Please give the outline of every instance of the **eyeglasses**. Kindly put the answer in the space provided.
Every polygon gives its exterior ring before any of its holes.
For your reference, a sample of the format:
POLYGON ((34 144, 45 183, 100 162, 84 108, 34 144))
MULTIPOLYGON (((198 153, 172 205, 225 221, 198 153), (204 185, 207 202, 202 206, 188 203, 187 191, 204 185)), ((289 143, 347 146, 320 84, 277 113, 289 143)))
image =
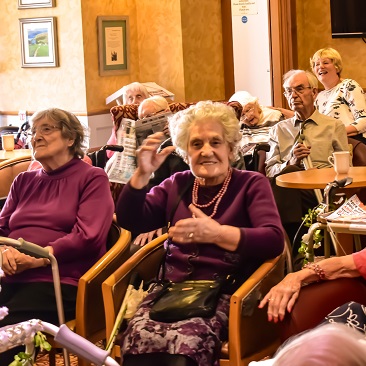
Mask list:
POLYGON ((31 129, 31 137, 33 138, 36 134, 38 132, 43 135, 47 135, 51 134, 55 130, 61 130, 61 127, 52 125, 41 125, 41 126, 34 128, 31 129))
POLYGON ((299 85, 295 87, 288 87, 284 88, 285 90, 283 94, 287 97, 291 96, 294 91, 297 95, 302 94, 305 92, 305 89, 312 89, 312 87, 311 86, 307 86, 299 85))
POLYGON ((254 111, 254 107, 251 107, 251 108, 247 110, 247 111, 242 114, 242 119, 246 120, 253 115, 254 111))

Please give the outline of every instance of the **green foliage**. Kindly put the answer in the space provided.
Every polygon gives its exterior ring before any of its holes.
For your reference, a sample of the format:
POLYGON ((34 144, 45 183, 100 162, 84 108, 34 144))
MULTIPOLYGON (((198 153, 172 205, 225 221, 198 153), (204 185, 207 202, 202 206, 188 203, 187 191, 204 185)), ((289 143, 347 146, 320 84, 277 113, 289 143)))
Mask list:
POLYGON ((41 351, 46 350, 46 351, 50 351, 52 347, 51 346, 47 341, 47 339, 45 335, 42 332, 38 331, 35 336, 34 339, 34 341, 35 347, 39 347, 41 351))
POLYGON ((24 352, 20 352, 15 356, 14 357, 14 361, 9 364, 9 366, 22 366, 28 363, 32 365, 33 365, 32 355, 28 354, 24 352))
MULTIPOLYGON (((324 204, 320 204, 313 209, 309 209, 307 214, 303 218, 303 225, 310 228, 313 224, 317 222, 317 218, 319 214, 324 213, 326 207, 324 204)), ((309 233, 302 235, 301 245, 298 251, 304 258, 303 264, 307 264, 309 255, 308 249, 308 245, 310 240, 310 234, 309 233)), ((319 248, 323 239, 323 235, 322 230, 318 229, 313 234, 313 244, 314 242, 313 248, 319 248)))
MULTIPOLYGON (((8 365, 11 366, 15 366, 34 365, 33 358, 32 360, 32 355, 25 352, 20 352, 15 356, 14 357, 14 361, 13 361, 8 365)), ((33 340, 35 347, 39 347, 41 351, 46 350, 46 351, 50 351, 51 350, 51 346, 47 341, 46 337, 42 332, 38 331, 35 335, 33 340)))

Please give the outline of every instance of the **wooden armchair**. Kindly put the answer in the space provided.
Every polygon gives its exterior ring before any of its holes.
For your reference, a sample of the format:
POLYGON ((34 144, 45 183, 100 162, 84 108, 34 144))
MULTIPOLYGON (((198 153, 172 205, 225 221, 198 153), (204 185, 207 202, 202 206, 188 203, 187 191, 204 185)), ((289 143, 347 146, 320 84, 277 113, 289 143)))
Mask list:
MULTIPOLYGON (((110 276, 117 268, 129 258, 130 254, 130 244, 131 236, 130 232, 121 228, 113 222, 109 231, 107 241, 107 253, 94 264, 79 280, 76 303, 76 312, 75 319, 66 323, 70 329, 74 330, 79 335, 93 343, 105 339, 106 326, 102 293, 101 287, 104 280, 110 276)), ((50 366, 55 366, 55 354, 51 349, 50 358, 50 366)), ((78 365, 83 366, 90 365, 83 358, 78 358, 78 365)), ((53 349, 58 346, 51 340, 53 349)))
POLYGON ((31 161, 31 156, 27 157, 19 157, 11 159, 6 160, 0 163, 0 208, 2 207, 10 190, 11 185, 16 176, 21 172, 27 170, 29 165, 31 161))
MULTIPOLYGON (((231 297, 229 320, 229 341, 223 344, 220 365, 224 366, 228 365, 232 366, 246 365, 253 360, 259 360, 264 357, 273 354, 280 344, 280 341, 276 325, 268 322, 266 310, 258 308, 259 299, 267 293, 269 289, 283 278, 284 272, 284 254, 263 263, 242 285, 231 297)), ((147 244, 132 256, 102 284, 102 289, 105 308, 107 339, 110 335, 117 315, 125 294, 132 273, 137 273, 145 281, 155 278, 164 250, 163 244, 167 237, 167 233, 147 244)), ((119 348, 115 347, 112 351, 112 357, 119 356, 119 348)))

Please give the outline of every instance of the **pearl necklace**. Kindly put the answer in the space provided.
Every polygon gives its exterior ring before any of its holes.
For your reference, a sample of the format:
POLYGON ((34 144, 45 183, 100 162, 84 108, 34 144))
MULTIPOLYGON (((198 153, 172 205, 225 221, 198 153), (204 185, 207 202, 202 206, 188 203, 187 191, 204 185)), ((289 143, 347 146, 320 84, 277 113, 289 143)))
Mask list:
MULTIPOLYGON (((232 169, 230 168, 222 186, 220 190, 217 194, 211 201, 206 204, 198 204, 198 194, 199 182, 198 178, 195 178, 192 191, 192 204, 197 207, 200 208, 206 208, 210 206, 215 202, 216 202, 214 206, 212 214, 208 217, 213 218, 217 211, 218 206, 227 190, 229 183, 231 179, 232 171, 232 169)), ((195 217, 194 214, 191 216, 195 217)))

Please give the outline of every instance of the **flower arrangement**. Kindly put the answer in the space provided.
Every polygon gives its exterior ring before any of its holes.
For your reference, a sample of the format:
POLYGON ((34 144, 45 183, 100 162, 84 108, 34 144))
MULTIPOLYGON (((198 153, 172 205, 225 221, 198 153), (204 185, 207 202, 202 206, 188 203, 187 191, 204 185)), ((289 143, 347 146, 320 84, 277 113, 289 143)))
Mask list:
MULTIPOLYGON (((318 215, 324 213, 327 207, 324 203, 320 203, 320 204, 313 208, 308 210, 308 213, 302 218, 303 222, 302 224, 306 227, 310 228, 313 224, 317 222, 318 215)), ((304 256, 303 265, 307 264, 309 257, 308 247, 310 239, 310 233, 308 232, 302 236, 301 245, 298 252, 304 256)), ((320 247, 324 236, 321 229, 316 229, 313 234, 313 244, 314 242, 313 248, 316 249, 320 247)))

